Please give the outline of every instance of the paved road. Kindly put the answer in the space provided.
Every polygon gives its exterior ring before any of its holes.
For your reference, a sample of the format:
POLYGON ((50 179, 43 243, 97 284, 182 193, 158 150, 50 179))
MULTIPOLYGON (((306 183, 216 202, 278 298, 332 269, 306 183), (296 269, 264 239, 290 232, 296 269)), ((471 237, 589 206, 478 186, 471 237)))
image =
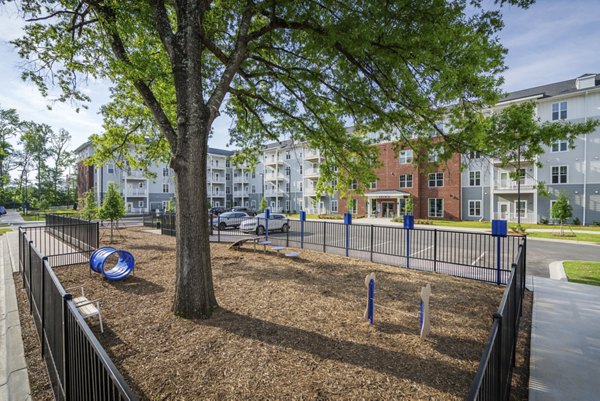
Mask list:
POLYGON ((527 241, 527 262, 528 274, 541 277, 549 277, 549 271, 548 267, 550 263, 554 261, 573 260, 577 260, 600 261, 600 245, 594 245, 574 244, 558 242, 543 241, 531 239, 527 241))

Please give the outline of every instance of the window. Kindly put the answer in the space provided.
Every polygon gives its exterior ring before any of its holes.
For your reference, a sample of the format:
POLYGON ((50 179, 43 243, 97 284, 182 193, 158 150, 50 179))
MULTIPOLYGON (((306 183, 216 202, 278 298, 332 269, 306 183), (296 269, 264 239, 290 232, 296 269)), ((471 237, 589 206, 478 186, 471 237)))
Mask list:
POLYGON ((481 172, 479 171, 470 171, 469 174, 469 185, 472 186, 480 186, 481 184, 481 172))
POLYGON ((290 176, 291 171, 290 167, 286 167, 285 170, 285 174, 286 176, 290 176))
POLYGON ((399 154, 399 163, 402 164, 409 164, 413 162, 413 150, 401 150, 399 154))
POLYGON ((553 103, 552 106, 552 120, 562 120, 567 118, 567 102, 565 101, 563 102, 557 103, 553 103))
POLYGON ((229 173, 226 173, 226 180, 230 180, 231 178, 229 173))
POLYGON ((481 200, 470 200, 468 206, 469 204, 469 208, 468 215, 471 217, 480 217, 481 215, 481 200))
POLYGON ((337 213, 338 211, 338 201, 336 200, 332 200, 331 203, 330 208, 332 213, 337 213))
POLYGON ((428 159, 430 163, 437 163, 439 160, 439 156, 443 151, 444 150, 440 147, 439 149, 434 149, 430 150, 428 159))
POLYGON ((255 200, 251 200, 251 201, 250 203, 252 208, 255 209, 256 207, 256 202, 255 200))
POLYGON ((348 209, 349 213, 354 214, 358 213, 357 212, 357 203, 358 203, 356 199, 350 199, 348 202, 348 209))
POLYGON ((371 190, 372 189, 376 189, 377 187, 377 181, 373 182, 372 181, 369 185, 371 190))
POLYGON ((566 166, 552 166, 552 183, 555 184, 560 184, 567 183, 568 181, 568 167, 566 166))
POLYGON ((287 151, 286 154, 285 159, 286 157, 286 161, 287 160, 291 159, 291 156, 290 151, 287 151))
POLYGON ((145 183, 141 182, 139 183, 138 184, 138 188, 142 189, 144 188, 144 184, 145 183))
POLYGON ((253 185, 251 187, 251 192, 252 194, 256 193, 256 187, 257 186, 253 185))
POLYGON ((162 171, 163 173, 163 177, 168 177, 169 175, 169 168, 167 167, 163 167, 162 171))
POLYGON ((231 166, 230 161, 230 159, 226 159, 226 167, 229 168, 231 166))
POLYGON ((299 182, 299 190, 301 193, 303 189, 303 185, 302 182, 299 182))
POLYGON ((289 210, 290 208, 290 202, 291 201, 287 200, 285 202, 285 210, 289 210))
POLYGON ((254 172, 252 172, 252 178, 255 179, 256 177, 256 173, 254 172))
POLYGON ((568 141, 564 140, 558 140, 552 144, 552 152, 563 152, 568 150, 568 141))
POLYGON ((139 201, 138 203, 138 207, 141 208, 145 207, 144 206, 144 201, 139 201))
POLYGON ((291 184, 287 183, 285 185, 285 190, 286 192, 290 192, 290 185, 291 184))
POLYGON ((332 188, 336 188, 338 183, 337 179, 335 179, 331 181, 331 184, 332 188))
POLYGON ((429 206, 428 215, 430 217, 443 217, 443 199, 439 198, 429 198, 428 201, 429 206))
POLYGON ((469 151, 468 158, 471 159, 477 159, 481 158, 481 153, 477 151, 471 151, 470 153, 469 151))
POLYGON ((435 173, 430 173, 429 176, 429 187, 443 187, 444 183, 443 173, 442 172, 439 172, 435 173))
POLYGON ((356 190, 358 187, 357 181, 356 180, 352 180, 351 185, 351 189, 356 190))
POLYGON ((215 176, 215 181, 219 181, 220 180, 219 177, 219 173, 216 173, 215 176))
POLYGON ((527 215, 527 201, 525 200, 521 200, 520 205, 517 200, 514 202, 515 206, 515 216, 519 216, 523 218, 528 216, 527 215))
POLYGON ((162 209, 165 210, 167 205, 168 201, 162 201, 162 209))
POLYGON ((107 173, 110 174, 114 174, 114 168, 115 170, 114 163, 111 162, 107 164, 107 173))
POLYGON ((299 173, 302 174, 303 172, 303 167, 301 164, 299 167, 299 173))
POLYGON ((413 184, 413 175, 411 174, 402 174, 404 175, 400 175, 399 179, 400 183, 400 188, 412 188, 413 184))
POLYGON ((214 201, 214 207, 220 207, 220 201, 214 201))
POLYGON ((171 192, 169 190, 169 185, 170 184, 167 183, 163 184, 163 188, 162 191, 163 193, 167 193, 171 192))
POLYGON ((226 194, 230 194, 231 187, 230 189, 230 187, 226 187, 226 194))

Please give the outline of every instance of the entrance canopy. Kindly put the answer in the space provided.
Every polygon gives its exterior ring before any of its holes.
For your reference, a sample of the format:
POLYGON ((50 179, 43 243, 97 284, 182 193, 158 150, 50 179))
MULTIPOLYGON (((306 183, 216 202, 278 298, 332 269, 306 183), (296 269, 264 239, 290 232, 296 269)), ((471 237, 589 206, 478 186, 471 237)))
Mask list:
POLYGON ((399 215, 401 211, 401 199, 410 197, 410 193, 393 189, 387 190, 375 190, 364 194, 367 198, 367 214, 369 218, 374 212, 376 217, 393 217, 399 215))

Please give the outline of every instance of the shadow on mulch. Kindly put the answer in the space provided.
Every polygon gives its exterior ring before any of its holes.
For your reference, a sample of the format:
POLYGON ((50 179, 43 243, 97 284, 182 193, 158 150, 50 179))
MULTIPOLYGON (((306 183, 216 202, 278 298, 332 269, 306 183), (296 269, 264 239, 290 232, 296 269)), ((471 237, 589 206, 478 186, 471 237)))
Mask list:
POLYGON ((436 371, 440 369, 458 376, 471 376, 472 372, 463 370, 439 360, 416 357, 402 352, 385 349, 376 346, 335 339, 318 333, 270 322, 224 309, 218 309, 210 320, 196 320, 197 325, 216 327, 236 335, 276 346, 288 348, 311 354, 325 360, 331 360, 353 365, 393 376, 397 378, 424 384, 443 391, 450 392, 457 397, 463 395, 439 382, 434 375, 424 375, 423 371, 436 371), (411 365, 418 365, 420 369, 404 369, 403 361, 411 359, 411 365))
POLYGON ((469 357, 463 353, 456 351, 455 344, 459 342, 464 346, 476 348, 481 348, 481 342, 470 339, 464 338, 459 338, 448 336, 432 335, 431 339, 434 344, 434 347, 439 353, 444 354, 452 358, 457 359, 472 361, 479 361, 480 357, 479 355, 474 359, 469 357))
POLYGON ((153 295, 164 292, 166 290, 163 286, 156 284, 141 277, 137 276, 128 276, 125 280, 119 281, 105 281, 109 284, 114 288, 120 291, 127 293, 132 293, 136 295, 153 295))

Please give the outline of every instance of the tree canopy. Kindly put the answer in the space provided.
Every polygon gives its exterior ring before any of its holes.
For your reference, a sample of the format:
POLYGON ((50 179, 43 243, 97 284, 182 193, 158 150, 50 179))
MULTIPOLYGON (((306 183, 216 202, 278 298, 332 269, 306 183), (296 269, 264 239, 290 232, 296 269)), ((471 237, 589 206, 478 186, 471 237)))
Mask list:
POLYGON ((498 7, 506 3, 527 7, 532 0, 499 0, 486 9, 480 0, 360 1, 278 1, 274 0, 176 1, 24 0, 20 3, 28 22, 24 36, 14 42, 23 58, 29 61, 23 77, 36 83, 45 95, 51 82, 62 89, 58 99, 84 102, 88 99, 79 84, 87 78, 104 78, 113 82, 113 100, 103 108, 105 133, 95 138, 99 156, 122 151, 126 159, 131 143, 150 156, 129 161, 143 164, 153 157, 167 157, 176 175, 177 225, 177 273, 174 311, 181 316, 207 317, 217 305, 212 286, 207 229, 206 165, 207 143, 214 121, 225 112, 235 121, 230 131, 232 142, 244 148, 240 157, 252 162, 264 142, 288 138, 319 150, 323 160, 318 190, 322 190, 337 176, 337 189, 345 191, 352 179, 362 185, 373 181, 378 154, 370 139, 387 139, 422 150, 440 146, 427 133, 433 132, 448 139, 440 158, 449 157, 452 148, 481 139, 480 110, 498 100, 504 52, 496 34, 502 27, 502 17, 498 7), (449 120, 452 136, 438 121, 449 120), (345 128, 350 125, 356 127, 350 134, 345 128))

